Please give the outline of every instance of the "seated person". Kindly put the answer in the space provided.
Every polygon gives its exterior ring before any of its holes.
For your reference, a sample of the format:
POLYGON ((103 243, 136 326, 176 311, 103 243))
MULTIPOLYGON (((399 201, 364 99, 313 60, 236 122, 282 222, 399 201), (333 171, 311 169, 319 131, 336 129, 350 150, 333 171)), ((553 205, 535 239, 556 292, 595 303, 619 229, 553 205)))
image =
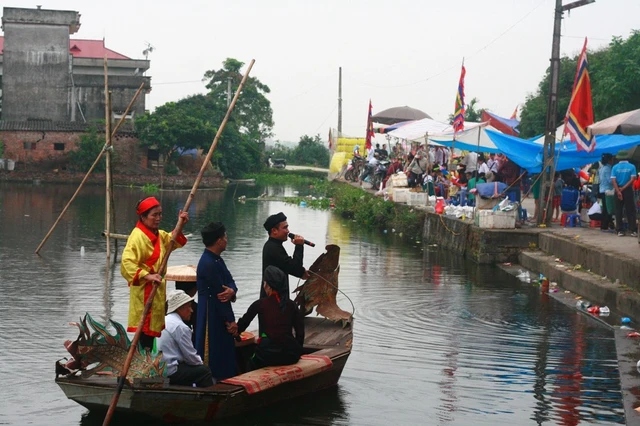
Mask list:
POLYGON ((202 360, 197 354, 192 342, 192 331, 184 322, 190 319, 192 312, 191 301, 194 299, 181 290, 176 290, 168 296, 167 302, 168 306, 165 321, 165 327, 157 341, 158 350, 162 352, 163 358, 167 365, 167 372, 171 385, 178 385, 204 387, 212 386, 214 384, 211 371, 208 366, 204 365, 202 360))
POLYGON ((285 272, 270 264, 265 270, 263 277, 263 285, 267 296, 252 303, 245 314, 236 322, 229 324, 228 328, 229 332, 236 335, 246 330, 253 319, 258 315, 262 333, 255 353, 250 360, 249 365, 250 371, 267 366, 289 365, 297 362, 302 354, 304 339, 304 317, 294 302, 288 298, 285 272), (295 330, 295 338, 291 330, 295 330))
POLYGON ((588 211, 588 216, 590 220, 597 221, 601 221, 602 219, 602 209, 598 201, 596 201, 590 208, 588 211))

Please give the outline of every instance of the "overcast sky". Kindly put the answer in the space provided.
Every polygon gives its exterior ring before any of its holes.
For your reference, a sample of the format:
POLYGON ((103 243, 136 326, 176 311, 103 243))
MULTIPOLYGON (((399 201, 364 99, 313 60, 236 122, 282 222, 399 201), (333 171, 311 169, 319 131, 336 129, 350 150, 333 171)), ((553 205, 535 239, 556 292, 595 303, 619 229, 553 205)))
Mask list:
MULTIPOLYGON (((155 49, 149 57, 153 91, 147 97, 148 109, 206 90, 200 80, 206 70, 220 68, 224 58, 232 57, 247 63, 254 58, 256 62, 251 74, 269 86, 275 124, 275 140, 297 141, 301 135, 319 133, 325 140, 329 127, 337 127, 338 67, 343 68, 343 133, 364 137, 368 103, 372 99, 374 113, 395 106, 407 105, 424 111, 436 119, 445 121, 453 110, 462 57, 467 69, 466 100, 477 97, 480 106, 506 117, 535 90, 549 63, 552 37, 554 0, 351 0, 225 0, 130 0, 90 1, 39 0, 32 2, 7 0, 5 7, 34 7, 38 4, 47 9, 75 10, 81 13, 81 28, 72 38, 99 39, 106 37, 106 47, 133 58, 141 58, 148 41, 155 49)), ((640 0, 597 0, 592 4, 575 9, 563 20, 561 53, 573 55, 579 53, 585 36, 589 37, 590 50, 606 46, 613 36, 628 37, 632 29, 640 29, 640 0)))

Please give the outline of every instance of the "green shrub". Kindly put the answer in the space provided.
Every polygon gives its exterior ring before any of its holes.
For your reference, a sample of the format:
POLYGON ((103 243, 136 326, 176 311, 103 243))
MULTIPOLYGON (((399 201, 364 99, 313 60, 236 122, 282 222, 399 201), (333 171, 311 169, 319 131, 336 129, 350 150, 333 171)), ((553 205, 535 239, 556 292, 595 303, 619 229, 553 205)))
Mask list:
POLYGON ((4 147, 4 143, 1 139, 0 142, 0 158, 3 158, 5 146, 4 147))
POLYGON ((154 184, 146 184, 142 187, 142 191, 146 194, 149 195, 154 194, 159 192, 159 188, 158 185, 154 184))

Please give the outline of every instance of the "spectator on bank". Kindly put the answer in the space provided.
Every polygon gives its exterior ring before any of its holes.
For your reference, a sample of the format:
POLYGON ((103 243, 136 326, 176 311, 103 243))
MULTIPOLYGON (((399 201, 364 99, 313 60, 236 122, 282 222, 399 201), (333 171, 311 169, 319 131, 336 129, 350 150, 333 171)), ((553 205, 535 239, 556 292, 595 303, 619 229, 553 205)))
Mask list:
POLYGON ((564 183, 560 173, 555 173, 553 187, 552 205, 553 219, 552 221, 556 222, 559 220, 561 207, 561 200, 564 183))
POLYGON ((637 237, 636 214, 636 208, 634 200, 634 195, 632 186, 637 177, 636 167, 628 161, 629 156, 628 151, 624 150, 617 153, 616 157, 621 162, 612 167, 611 176, 611 180, 616 194, 615 203, 616 230, 619 236, 626 235, 622 226, 622 213, 623 207, 626 212, 629 236, 637 237))
POLYGON ((600 231, 609 231, 610 225, 612 222, 612 214, 615 210, 614 203, 614 193, 615 193, 611 179, 611 174, 613 159, 613 155, 606 153, 601 157, 602 166, 598 168, 599 184, 598 198, 602 201, 601 212, 602 217, 600 231))

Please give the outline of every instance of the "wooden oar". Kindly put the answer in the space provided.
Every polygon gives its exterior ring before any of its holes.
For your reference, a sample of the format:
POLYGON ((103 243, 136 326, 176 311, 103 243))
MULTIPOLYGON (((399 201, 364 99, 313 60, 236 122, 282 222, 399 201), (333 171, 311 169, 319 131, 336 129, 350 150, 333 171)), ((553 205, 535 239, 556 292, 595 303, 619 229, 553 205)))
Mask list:
MULTIPOLYGON (((105 426, 109 425, 117 404, 126 379, 127 374, 134 354, 147 316, 149 312, 158 287, 159 283, 153 283, 152 290, 149 295, 146 303, 126 359, 119 377, 116 390, 102 425, 105 426)), ((256 60, 252 60, 238 88, 223 120, 216 134, 192 188, 188 198, 182 211, 188 211, 206 169, 209 164, 220 137, 228 121, 250 72, 255 61, 256 60)), ((163 277, 165 273, 168 261, 170 255, 175 246, 175 239, 182 231, 184 224, 183 219, 179 218, 168 249, 162 261, 158 271, 163 277)))

